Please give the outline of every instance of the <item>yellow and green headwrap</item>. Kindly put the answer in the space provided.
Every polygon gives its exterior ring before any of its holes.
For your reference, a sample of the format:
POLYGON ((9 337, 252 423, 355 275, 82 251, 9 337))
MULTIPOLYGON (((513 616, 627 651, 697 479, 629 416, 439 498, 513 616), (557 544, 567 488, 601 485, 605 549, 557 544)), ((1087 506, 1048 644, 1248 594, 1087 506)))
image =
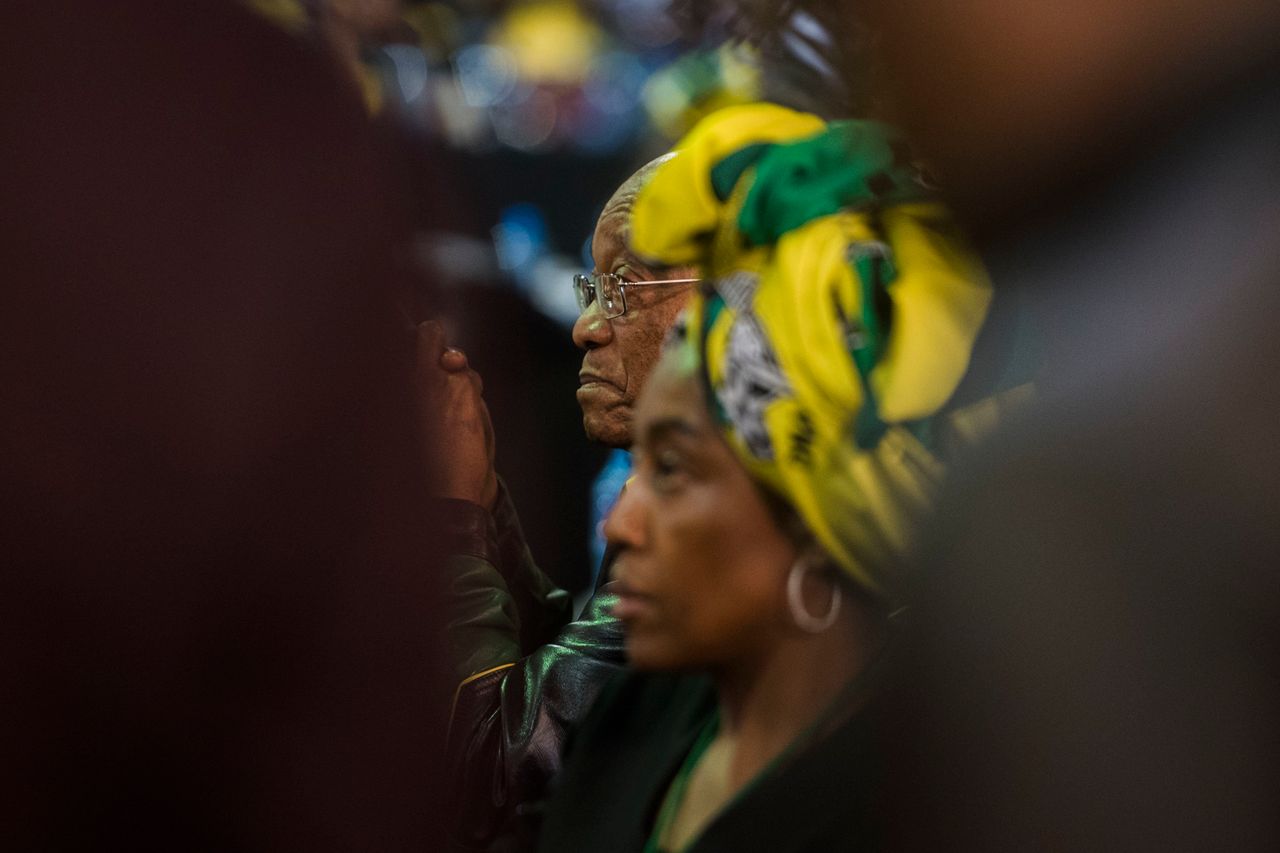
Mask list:
POLYGON ((895 597, 895 572, 910 549, 914 529, 931 504, 944 469, 937 434, 958 435, 945 408, 960 382, 990 303, 991 288, 981 264, 956 232, 945 209, 931 197, 891 130, 873 122, 825 123, 769 104, 729 109, 703 120, 636 198, 631 238, 634 251, 663 264, 703 263, 715 283, 692 302, 685 319, 691 343, 701 355, 710 402, 730 444, 753 477, 787 501, 830 555, 860 586, 891 599, 895 597))

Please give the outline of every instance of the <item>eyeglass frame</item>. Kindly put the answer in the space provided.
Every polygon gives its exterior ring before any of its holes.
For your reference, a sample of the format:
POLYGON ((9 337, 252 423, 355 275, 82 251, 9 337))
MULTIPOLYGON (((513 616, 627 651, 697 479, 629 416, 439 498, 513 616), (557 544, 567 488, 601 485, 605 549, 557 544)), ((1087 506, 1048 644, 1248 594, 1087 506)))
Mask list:
POLYGON ((581 315, 585 314, 591 305, 599 303, 606 319, 615 319, 626 314, 626 288, 648 286, 680 284, 695 284, 704 280, 699 278, 641 281, 632 281, 624 279, 616 273, 593 273, 589 274, 574 274, 573 283, 581 315), (602 298, 604 288, 600 282, 611 279, 616 282, 620 309, 611 314, 602 298), (589 299, 585 295, 589 286, 591 295, 589 299))

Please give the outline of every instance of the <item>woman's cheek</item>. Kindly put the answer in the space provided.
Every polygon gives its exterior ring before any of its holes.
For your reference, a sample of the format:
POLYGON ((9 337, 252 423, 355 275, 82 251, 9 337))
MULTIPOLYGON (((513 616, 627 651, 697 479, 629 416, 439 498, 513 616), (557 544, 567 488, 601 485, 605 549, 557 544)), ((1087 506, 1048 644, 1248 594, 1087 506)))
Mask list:
POLYGON ((716 600, 682 585, 679 590, 667 590, 668 594, 656 600, 651 617, 635 624, 627 637, 629 655, 632 665, 642 668, 665 669, 682 669, 700 665, 706 662, 704 653, 708 638, 707 622, 717 604, 716 600))

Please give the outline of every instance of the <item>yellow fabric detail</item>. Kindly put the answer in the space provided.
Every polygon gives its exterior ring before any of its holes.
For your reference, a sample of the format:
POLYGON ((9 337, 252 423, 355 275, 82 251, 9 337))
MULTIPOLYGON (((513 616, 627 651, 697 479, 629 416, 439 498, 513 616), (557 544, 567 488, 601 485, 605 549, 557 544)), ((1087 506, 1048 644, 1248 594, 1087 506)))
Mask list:
MULTIPOLYGON (((635 250, 666 263, 700 263, 713 277, 717 296, 694 298, 686 314, 688 344, 702 355, 715 406, 725 416, 724 436, 753 478, 788 502, 827 553, 860 585, 893 601, 901 589, 900 578, 920 523, 927 517, 944 474, 944 462, 918 439, 911 423, 937 414, 948 402, 966 372, 974 344, 990 305, 992 289, 980 262, 956 232, 945 209, 933 202, 905 203, 869 212, 846 210, 813 219, 766 246, 747 248, 736 225, 743 197, 757 176, 748 168, 724 202, 711 188, 710 170, 735 151, 760 141, 804 139, 821 130, 812 116, 759 106, 722 112, 702 122, 678 148, 680 153, 661 167, 636 201, 632 237, 635 250), (861 281, 852 255, 868 247, 887 248, 892 279, 884 291, 890 317, 882 355, 864 382, 852 353, 863 346, 867 319, 880 313, 862 302, 873 283, 861 281), (866 405, 869 386, 883 431, 871 447, 859 447, 854 428, 866 405), (709 328, 703 319, 722 300, 709 328)), ((987 429, 999 410, 973 406, 934 421, 947 446, 963 443, 987 429)))
POLYGON ((871 384, 880 406, 880 416, 887 422, 911 421, 932 414, 945 404, 967 369, 973 344, 991 302, 991 285, 979 260, 955 234, 944 209, 938 204, 909 204, 885 210, 879 222, 892 249, 897 278, 887 286, 893 305, 893 333, 889 338, 886 353, 871 375, 871 384))
POLYGON ((949 423, 953 437, 959 446, 970 446, 976 443, 993 429, 1012 412, 1024 408, 1030 401, 1034 393, 1034 383, 1027 382, 981 400, 954 411, 949 418, 949 423))
POLYGON ((494 673, 515 665, 512 663, 506 663, 482 671, 469 676, 459 683, 457 691, 468 684, 494 673))
POLYGON ((459 683, 455 691, 451 704, 449 718, 449 729, 446 733, 446 742, 451 734, 452 722, 456 712, 456 707, 462 691, 465 686, 487 676, 513 667, 515 663, 506 663, 488 669, 469 676, 459 683))
MULTIPOLYGON (((723 291, 731 288, 733 277, 759 275, 749 310, 771 347, 789 391, 763 408, 762 420, 772 446, 771 458, 754 455, 739 431, 730 427, 727 438, 753 477, 787 499, 825 550, 863 587, 892 595, 893 579, 910 549, 912 530, 927 511, 943 474, 943 465, 899 422, 934 413, 947 401, 962 376, 990 300, 990 287, 979 266, 963 272, 959 260, 974 264, 968 251, 932 223, 943 214, 936 205, 908 205, 890 211, 876 231, 866 214, 842 213, 818 219, 782 237, 776 245, 731 254, 732 241, 721 232, 713 243, 726 252, 711 263, 723 291), (847 254, 852 245, 880 241, 888 242, 903 270, 889 292, 894 318, 881 385, 891 393, 890 403, 908 416, 881 413, 891 426, 874 449, 860 450, 851 439, 851 422, 864 403, 864 392, 841 319, 862 317, 862 287, 847 254)), ((726 387, 731 333, 740 313, 727 305, 708 331, 705 347, 708 379, 715 390, 726 387)), ((704 306, 699 302, 690 316, 693 338, 697 340, 704 306)))
POLYGON ((641 257, 668 266, 687 265, 705 261, 705 242, 720 224, 722 204, 715 194, 710 179, 711 170, 727 156, 750 145, 802 138, 821 132, 825 125, 817 116, 797 112, 771 104, 760 103, 726 108, 705 119, 676 147, 677 156, 666 162, 640 192, 633 210, 631 249, 641 257))

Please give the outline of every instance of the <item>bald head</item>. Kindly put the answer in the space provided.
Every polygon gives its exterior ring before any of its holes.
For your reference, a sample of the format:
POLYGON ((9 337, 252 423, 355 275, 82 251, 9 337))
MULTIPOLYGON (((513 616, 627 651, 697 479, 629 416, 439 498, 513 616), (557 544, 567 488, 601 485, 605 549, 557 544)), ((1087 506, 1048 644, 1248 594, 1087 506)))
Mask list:
POLYGON ((671 151, 651 160, 626 179, 606 205, 606 209, 617 200, 626 198, 633 202, 636 195, 647 184, 662 165, 675 158, 679 152, 671 151))
MULTIPOLYGON (((638 195, 656 173, 660 166, 677 156, 675 152, 669 152, 645 164, 622 183, 606 203, 598 220, 592 246, 593 259, 599 260, 596 243, 603 238, 620 240, 619 251, 630 251, 627 242, 629 237, 631 217, 635 201, 638 195)), ((597 272, 606 272, 611 271, 597 265, 597 272)))

